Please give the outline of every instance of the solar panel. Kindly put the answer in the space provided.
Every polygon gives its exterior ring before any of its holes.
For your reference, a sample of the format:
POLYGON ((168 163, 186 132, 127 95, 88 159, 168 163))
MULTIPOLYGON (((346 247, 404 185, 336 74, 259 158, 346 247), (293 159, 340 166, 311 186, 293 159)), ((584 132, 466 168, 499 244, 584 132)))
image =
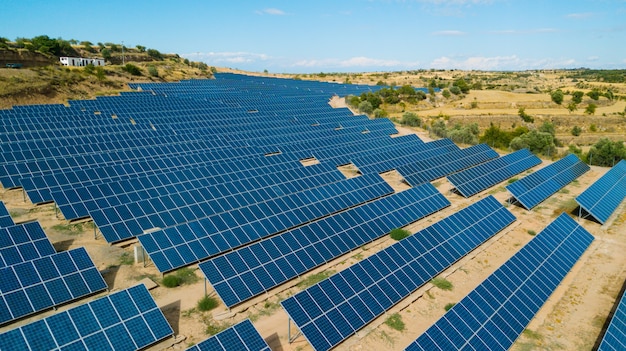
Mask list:
POLYGON ((314 268, 378 238, 397 228, 402 227, 449 206, 450 202, 429 183, 409 189, 319 220, 214 258, 198 265, 217 293, 227 306, 233 306, 277 286, 314 268))
POLYGON ((579 177, 591 168, 583 162, 574 154, 569 154, 568 156, 506 186, 518 202, 523 205, 527 210, 531 209, 568 184, 579 177))
POLYGON ((6 207, 4 203, 0 201, 0 228, 5 227, 11 226, 15 225, 15 224, 6 207))
POLYGON ((56 251, 44 232, 39 222, 31 222, 27 223, 0 228, 0 268, 6 267, 12 265, 34 259, 54 254, 56 251))
POLYGON ((601 223, 604 224, 626 196, 626 160, 622 160, 612 168, 575 199, 583 209, 601 223))
POLYGON ((185 350, 187 351, 229 351, 233 350, 248 351, 272 351, 258 332, 249 319, 243 321, 185 350))
POLYGON ((626 349, 626 294, 623 294, 607 329, 597 350, 600 351, 621 351, 626 349))
POLYGON ((109 295, 20 327, 0 334, 0 343, 3 351, 44 350, 64 351, 69 350, 137 350, 142 349, 172 335, 173 331, 161 311, 144 285, 140 284, 131 288, 116 292, 109 295))
POLYGON ((273 199, 201 219, 138 236, 139 240, 160 272, 164 272, 190 264, 288 229, 380 197, 392 193, 393 189, 376 173, 348 179, 343 181, 273 199))
POLYGON ((408 164, 400 166, 396 169, 402 176, 407 183, 413 186, 417 186, 424 183, 429 182, 459 171, 479 164, 495 158, 499 157, 498 153, 485 144, 479 144, 467 148, 408 164))
POLYGON ((492 196, 490 196, 382 250, 321 282, 310 287, 281 302, 287 313, 315 350, 329 350, 366 325, 478 246, 513 222, 516 218, 492 196))
POLYGON ((475 194, 499 183, 509 178, 541 163, 541 160, 534 155, 527 149, 522 149, 515 152, 473 167, 450 175, 447 177, 459 193, 465 197, 469 197, 475 194))
POLYGON ((406 349, 410 351, 457 350, 508 350, 523 331, 531 320, 593 240, 591 235, 566 214, 562 214, 517 253, 451 309, 406 349))
POLYGON ((72 250, 63 252, 2 268, 0 270, 0 324, 14 320, 106 289, 107 285, 84 248, 77 248, 72 250))

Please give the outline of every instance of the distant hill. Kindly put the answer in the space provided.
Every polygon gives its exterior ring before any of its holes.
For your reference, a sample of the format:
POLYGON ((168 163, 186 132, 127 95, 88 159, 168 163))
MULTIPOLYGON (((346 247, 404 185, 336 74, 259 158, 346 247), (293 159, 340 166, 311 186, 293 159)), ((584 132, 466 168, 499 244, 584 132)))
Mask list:
POLYGON ((79 42, 75 40, 52 39, 46 36, 39 36, 31 39, 19 38, 12 42, 5 38, 0 38, 0 108, 9 108, 14 105, 52 103, 65 103, 69 100, 94 98, 99 95, 112 95, 129 89, 126 83, 140 81, 173 81, 196 78, 211 78, 216 69, 201 62, 191 62, 175 54, 163 54, 155 49, 149 49, 141 45, 131 48, 112 43, 100 43, 96 44, 86 41, 79 42), (62 56, 69 56, 89 58, 106 58, 106 67, 63 67, 58 60, 62 56), (21 64, 21 69, 6 68, 9 63, 21 64))

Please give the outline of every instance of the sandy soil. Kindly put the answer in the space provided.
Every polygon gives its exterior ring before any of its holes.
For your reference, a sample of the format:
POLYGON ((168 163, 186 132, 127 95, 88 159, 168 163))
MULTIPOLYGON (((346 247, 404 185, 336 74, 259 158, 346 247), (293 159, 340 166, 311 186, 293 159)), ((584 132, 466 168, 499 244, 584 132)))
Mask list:
MULTIPOLYGON (((593 167, 590 171, 530 212, 516 206, 508 206, 519 220, 442 274, 455 286, 451 291, 444 291, 427 284, 365 328, 338 346, 336 350, 399 350, 405 347, 445 313, 444 306, 460 300, 532 238, 527 231, 532 230, 538 233, 561 212, 574 210, 573 199, 608 170, 604 168, 593 167), (392 313, 399 313, 407 328, 400 332, 391 329, 382 322, 392 313)), ((590 350, 596 341, 626 277, 626 225, 626 204, 622 204, 608 223, 604 226, 589 220, 580 220, 581 224, 595 236, 595 240, 529 325, 530 332, 524 334, 514 345, 513 350, 590 350)), ((350 253, 293 281, 229 310, 222 305, 209 312, 199 312, 195 307, 205 293, 215 296, 213 289, 201 279, 195 283, 170 289, 160 286, 150 291, 173 327, 177 336, 154 346, 153 350, 183 350, 207 337, 207 329, 217 331, 246 318, 252 319, 256 327, 274 351, 285 350, 313 350, 302 336, 296 336, 290 344, 288 318, 278 302, 300 290, 296 284, 315 274, 322 272, 337 272, 393 243, 390 238, 384 237, 350 253)), ((0 189, 0 198, 7 206, 16 222, 38 219, 58 251, 84 246, 104 276, 111 290, 122 289, 133 285, 145 278, 160 282, 161 276, 153 265, 131 264, 134 242, 119 246, 110 246, 101 238, 95 238, 92 223, 70 224, 56 217, 53 204, 34 206, 24 199, 22 191, 0 189)), ((452 203, 451 207, 408 226, 409 231, 415 232, 492 193, 503 204, 510 196, 503 183, 468 199, 449 192, 451 185, 444 179, 433 183, 452 203)), ((408 188, 395 171, 382 175, 398 191, 408 188)), ((49 311, 2 328, 1 332, 54 313, 49 311)), ((85 302, 88 298, 59 308, 63 310, 85 302)), ((354 170, 348 167, 342 171, 348 176, 354 176, 354 170)), ((407 128, 398 128, 401 134, 415 132, 407 128)), ((292 324, 291 329, 292 338, 298 332, 292 324)), ((196 267, 192 267, 198 277, 203 277, 196 267)), ((427 141, 427 135, 419 131, 420 136, 427 141)), ((537 169, 547 165, 545 160, 537 169)))

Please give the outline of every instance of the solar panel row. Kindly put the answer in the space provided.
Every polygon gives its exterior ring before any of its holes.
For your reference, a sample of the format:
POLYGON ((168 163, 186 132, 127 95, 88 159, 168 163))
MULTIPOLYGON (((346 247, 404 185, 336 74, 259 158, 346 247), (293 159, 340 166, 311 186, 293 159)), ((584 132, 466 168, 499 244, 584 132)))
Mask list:
POLYGON ((432 157, 412 163, 399 166, 397 170, 408 184, 415 186, 438 179, 448 175, 493 159, 500 156, 486 144, 480 144, 460 150, 437 156, 432 157))
POLYGON ((429 183, 422 186, 403 191, 294 229, 270 238, 200 263, 200 268, 225 304, 230 307, 277 286, 306 272, 311 269, 363 245, 388 233, 393 229, 401 227, 418 220, 450 205, 449 201, 429 183))
POLYGON ((233 350, 248 351, 271 351, 271 350, 265 341, 251 323, 249 319, 247 319, 187 349, 186 351, 229 351, 233 350))
POLYGON ((623 294, 613 315, 606 331, 598 348, 598 351, 620 351, 626 349, 626 294, 623 294))
POLYGON ((0 320, 0 324, 8 322, 106 289, 107 285, 84 248, 77 248, 72 250, 58 253, 5 267, 0 269, 0 320))
POLYGON ((583 162, 575 154, 569 154, 568 156, 506 186, 518 202, 522 204, 526 209, 530 210, 556 192, 589 170, 589 166, 583 162))
POLYGON ((468 169, 452 174, 447 177, 459 193, 466 197, 469 197, 509 178, 541 163, 540 159, 534 155, 527 149, 522 149, 512 153, 486 162, 468 169))
POLYGON ((468 295, 455 305, 440 319, 406 349, 412 351, 423 350, 427 351, 442 350, 508 350, 538 311, 593 240, 591 235, 566 214, 562 214, 468 295))
POLYGON ((11 216, 5 205, 1 200, 0 203, 0 228, 11 226, 15 225, 14 221, 13 221, 11 216))
POLYGON ((374 174, 348 179, 343 181, 261 202, 198 220, 138 236, 140 242, 158 269, 163 272, 196 262, 226 251, 319 218, 383 196, 392 193, 393 189, 378 175, 374 174))
POLYGON ((581 194, 575 199, 583 209, 601 223, 604 224, 626 196, 626 160, 622 160, 590 186, 581 194))
POLYGON ((44 350, 66 351, 115 350, 139 350, 151 345, 173 334, 173 330, 143 284, 140 284, 56 314, 37 321, 0 334, 0 343, 3 351, 44 350))
POLYGON ((290 317, 315 350, 329 350, 376 318, 478 246, 513 222, 516 218, 491 196, 459 211, 454 214, 375 254, 283 301, 282 304, 290 317))
POLYGON ((52 255, 56 252, 51 243, 46 236, 39 222, 31 222, 0 228, 0 268, 2 268, 41 257, 52 255))

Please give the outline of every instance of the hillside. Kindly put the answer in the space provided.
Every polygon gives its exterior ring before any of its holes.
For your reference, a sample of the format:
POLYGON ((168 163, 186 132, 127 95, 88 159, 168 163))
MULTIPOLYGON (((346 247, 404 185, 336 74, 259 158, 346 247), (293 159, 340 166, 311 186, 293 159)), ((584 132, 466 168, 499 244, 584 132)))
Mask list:
POLYGON ((127 83, 137 81, 171 82, 186 79, 199 79, 212 77, 212 72, 205 63, 190 62, 176 54, 163 54, 155 49, 147 49, 139 44, 136 48, 127 48, 117 44, 109 43, 94 45, 88 41, 75 44, 59 39, 50 39, 46 36, 39 36, 24 42, 19 39, 14 42, 0 41, 0 108, 9 108, 14 105, 57 103, 65 103, 69 100, 80 99, 90 99, 100 95, 114 95, 129 90, 127 83), (88 58, 105 58, 107 64, 103 68, 87 67, 65 67, 60 65, 58 57, 67 55, 88 58), (18 63, 24 66, 19 69, 5 68, 7 63, 18 63), (134 70, 132 66, 139 68, 134 70))

